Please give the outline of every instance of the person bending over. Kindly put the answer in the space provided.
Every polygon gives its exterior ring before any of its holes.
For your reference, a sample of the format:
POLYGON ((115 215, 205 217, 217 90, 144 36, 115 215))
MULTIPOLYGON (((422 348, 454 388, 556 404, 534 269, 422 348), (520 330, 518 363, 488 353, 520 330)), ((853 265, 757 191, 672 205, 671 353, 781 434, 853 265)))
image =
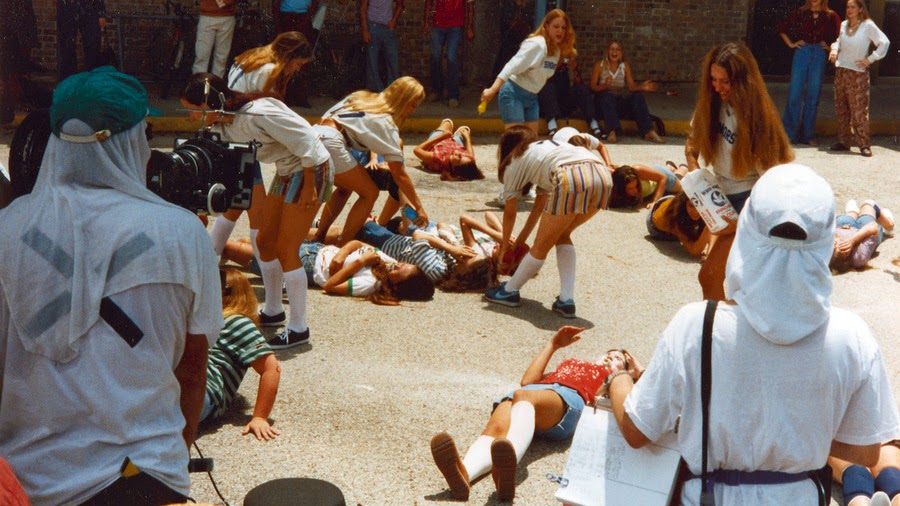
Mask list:
POLYGON ((534 359, 525 372, 520 383, 522 387, 496 400, 486 428, 461 459, 452 436, 446 432, 437 433, 431 440, 431 449, 434 460, 456 499, 468 500, 471 482, 490 471, 501 501, 511 501, 515 495, 517 465, 530 445, 534 436, 555 440, 565 440, 572 437, 584 406, 593 406, 598 391, 608 378, 620 372, 638 381, 644 369, 626 350, 611 350, 598 360, 593 362, 571 358, 564 360, 552 373, 546 374, 546 367, 556 351, 579 341, 583 328, 563 325, 534 359))

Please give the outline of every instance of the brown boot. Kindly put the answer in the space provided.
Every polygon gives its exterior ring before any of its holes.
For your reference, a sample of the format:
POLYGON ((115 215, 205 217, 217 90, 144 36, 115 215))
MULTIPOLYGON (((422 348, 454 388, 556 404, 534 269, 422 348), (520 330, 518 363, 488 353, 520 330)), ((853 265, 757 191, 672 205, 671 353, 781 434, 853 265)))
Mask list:
POLYGON ((665 140, 659 136, 655 130, 652 130, 645 134, 644 139, 658 144, 665 144, 665 140))
POLYGON ((470 488, 467 471, 461 460, 455 443, 451 435, 445 431, 435 435, 431 440, 431 449, 433 458, 438 468, 444 477, 454 498, 458 500, 468 500, 469 496, 470 488))
POLYGON ((491 446, 492 470, 492 477, 495 484, 499 500, 504 501, 511 501, 515 498, 516 478, 516 470, 517 462, 515 450, 511 442, 505 438, 499 438, 494 440, 491 446))

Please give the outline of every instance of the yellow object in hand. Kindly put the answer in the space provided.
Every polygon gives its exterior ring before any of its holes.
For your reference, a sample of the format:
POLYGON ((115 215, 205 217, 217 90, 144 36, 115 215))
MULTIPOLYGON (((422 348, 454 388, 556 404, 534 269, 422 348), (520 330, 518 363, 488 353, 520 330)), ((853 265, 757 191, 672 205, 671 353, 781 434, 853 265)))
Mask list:
POLYGON ((482 100, 484 101, 481 101, 477 108, 478 114, 481 115, 485 113, 488 103, 486 100, 482 100))

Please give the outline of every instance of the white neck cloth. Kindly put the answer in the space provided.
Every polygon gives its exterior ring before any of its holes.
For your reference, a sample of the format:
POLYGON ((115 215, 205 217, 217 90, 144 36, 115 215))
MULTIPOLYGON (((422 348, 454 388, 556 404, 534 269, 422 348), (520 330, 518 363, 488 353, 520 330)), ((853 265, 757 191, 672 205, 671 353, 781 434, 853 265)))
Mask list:
POLYGON ((829 317, 832 281, 828 263, 833 250, 834 196, 829 184, 808 167, 797 164, 786 164, 769 169, 757 182, 740 216, 736 236, 726 266, 727 297, 736 301, 752 327, 765 338, 776 344, 791 344, 805 337, 825 323, 829 317), (806 233, 806 240, 788 239, 771 235, 772 228, 787 222, 795 224, 806 233))
MULTIPOLYGON (((202 227, 198 219, 187 211, 164 201, 146 188, 146 165, 150 155, 143 121, 129 129, 100 142, 70 143, 51 135, 33 193, 15 200, 4 212, 0 232, 4 238, 0 247, 0 282, 24 348, 58 362, 68 362, 78 355, 78 342, 98 320, 101 299, 142 284, 171 283, 186 286, 194 292, 194 311, 202 297, 220 294, 219 281, 214 270, 199 267, 205 262, 216 263, 212 246, 206 233, 180 233, 186 227, 202 227)), ((63 131, 73 135, 91 135, 94 129, 74 118, 63 125, 63 131)))

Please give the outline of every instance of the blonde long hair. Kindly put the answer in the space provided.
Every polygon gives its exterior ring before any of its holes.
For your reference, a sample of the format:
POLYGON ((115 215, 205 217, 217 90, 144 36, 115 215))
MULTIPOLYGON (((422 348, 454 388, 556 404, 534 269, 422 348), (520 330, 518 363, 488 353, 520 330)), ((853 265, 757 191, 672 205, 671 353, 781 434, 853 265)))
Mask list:
POLYGON ((224 281, 222 301, 223 305, 223 317, 226 318, 238 314, 246 317, 252 320, 255 325, 259 325, 258 308, 258 300, 252 287, 246 276, 240 271, 233 267, 220 267, 221 270, 224 275, 224 281))
POLYGON ((377 114, 382 113, 390 113, 399 128, 406 119, 406 111, 410 103, 421 103, 425 96, 424 87, 414 77, 404 76, 395 80, 382 93, 376 93, 365 90, 356 91, 347 97, 347 109, 355 111, 377 114))
POLYGON ((688 143, 699 151, 707 164, 715 165, 718 152, 720 111, 723 105, 721 98, 715 91, 711 82, 711 67, 715 64, 725 68, 731 84, 729 99, 737 118, 737 130, 732 155, 732 170, 739 179, 746 176, 752 169, 760 173, 774 166, 792 161, 794 153, 783 127, 779 113, 769 95, 755 59, 749 49, 743 43, 729 42, 715 47, 709 51, 702 63, 700 83, 691 130, 688 143))
POLYGON ((245 51, 235 58, 235 62, 247 73, 254 71, 267 64, 274 63, 275 67, 261 90, 253 90, 267 93, 274 93, 283 97, 293 76, 302 69, 303 65, 311 61, 311 50, 308 40, 302 33, 294 31, 280 33, 270 44, 245 51))
POLYGON ((528 36, 530 37, 541 36, 545 39, 547 47, 548 55, 555 55, 558 50, 560 59, 567 57, 574 60, 578 54, 575 48, 576 36, 571 24, 570 20, 565 12, 560 9, 554 9, 546 14, 538 29, 528 36), (560 17, 564 18, 566 25, 566 33, 559 47, 549 38, 547 31, 547 26, 560 17))

